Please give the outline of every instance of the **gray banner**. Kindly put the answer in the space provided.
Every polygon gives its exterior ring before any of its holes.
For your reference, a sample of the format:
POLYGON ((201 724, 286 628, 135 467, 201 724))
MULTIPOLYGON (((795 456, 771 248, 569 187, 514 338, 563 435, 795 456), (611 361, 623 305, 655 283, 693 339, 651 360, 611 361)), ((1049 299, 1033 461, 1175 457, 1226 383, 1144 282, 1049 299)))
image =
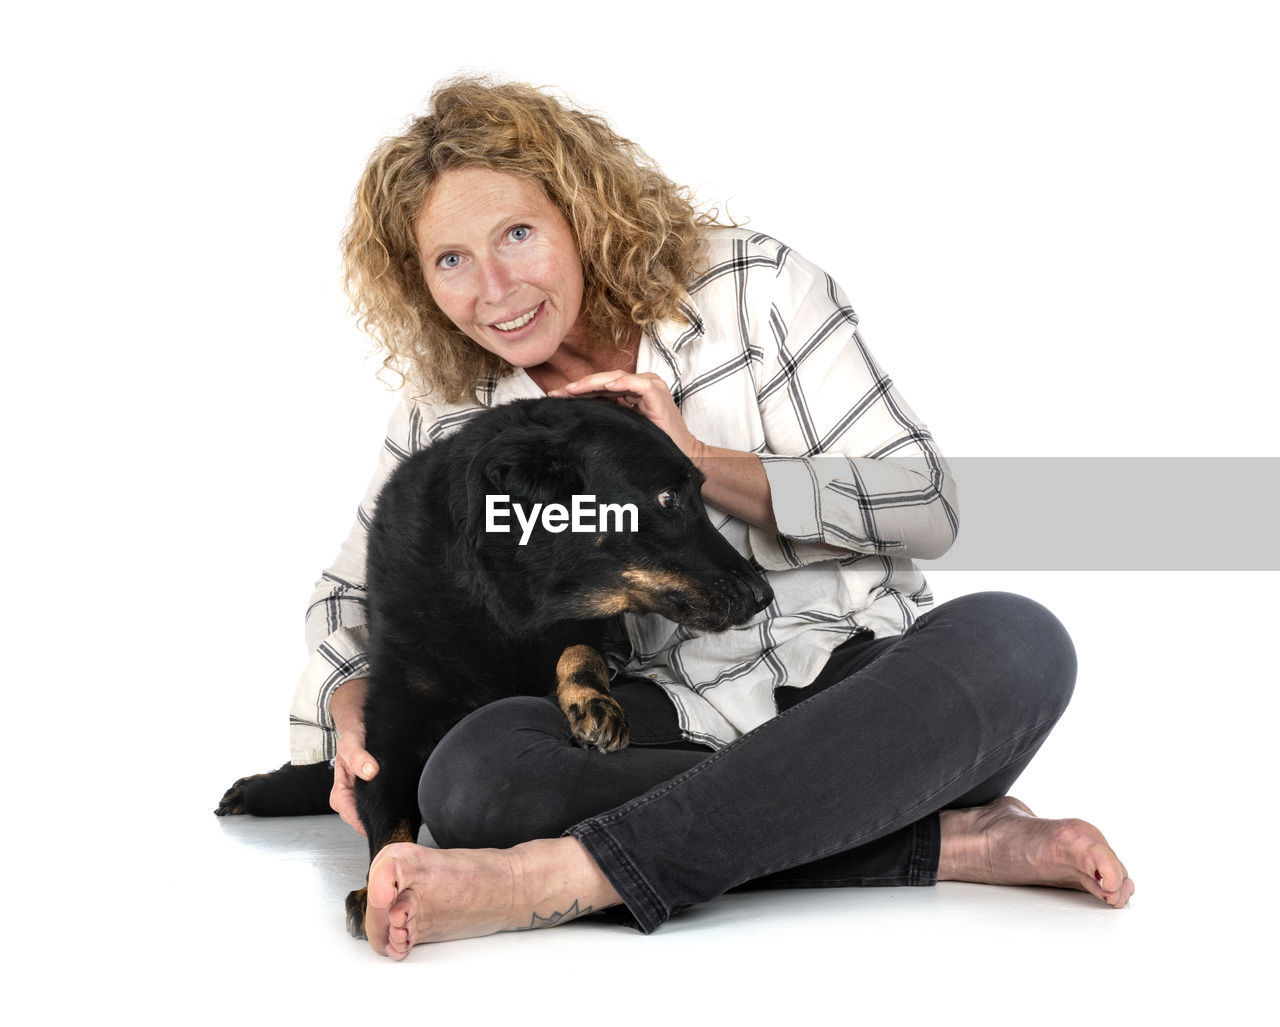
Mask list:
POLYGON ((923 569, 988 570, 1280 570, 1280 458, 1113 458, 957 458, 948 460, 958 486, 960 532, 952 548, 940 559, 920 562, 923 569))

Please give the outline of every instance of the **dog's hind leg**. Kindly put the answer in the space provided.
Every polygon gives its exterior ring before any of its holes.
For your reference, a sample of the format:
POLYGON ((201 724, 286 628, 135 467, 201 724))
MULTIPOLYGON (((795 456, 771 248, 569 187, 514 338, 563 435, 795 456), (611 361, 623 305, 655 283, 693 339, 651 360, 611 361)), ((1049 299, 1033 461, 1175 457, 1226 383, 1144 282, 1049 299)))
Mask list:
POLYGON ((607 669, 599 652, 590 645, 571 645, 564 650, 558 661, 556 669, 558 704, 568 720, 575 743, 584 748, 595 748, 604 753, 626 747, 629 738, 626 714, 610 694, 607 669))
POLYGON ((294 816, 330 814, 334 812, 328 802, 333 783, 333 770, 328 762, 307 765, 295 765, 288 763, 271 772, 243 777, 235 782, 223 795, 215 812, 219 816, 247 814, 258 816, 294 816))

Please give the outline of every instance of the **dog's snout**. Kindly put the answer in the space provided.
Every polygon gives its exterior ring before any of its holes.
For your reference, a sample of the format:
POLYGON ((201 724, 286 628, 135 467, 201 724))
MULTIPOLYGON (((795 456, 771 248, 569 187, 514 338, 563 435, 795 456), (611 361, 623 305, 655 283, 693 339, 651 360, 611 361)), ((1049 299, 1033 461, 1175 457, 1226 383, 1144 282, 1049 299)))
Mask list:
POLYGON ((736 595, 736 602, 741 606, 744 619, 751 616, 768 606, 773 601, 774 595, 773 590, 763 575, 752 567, 747 567, 733 575, 732 581, 733 591, 736 595))

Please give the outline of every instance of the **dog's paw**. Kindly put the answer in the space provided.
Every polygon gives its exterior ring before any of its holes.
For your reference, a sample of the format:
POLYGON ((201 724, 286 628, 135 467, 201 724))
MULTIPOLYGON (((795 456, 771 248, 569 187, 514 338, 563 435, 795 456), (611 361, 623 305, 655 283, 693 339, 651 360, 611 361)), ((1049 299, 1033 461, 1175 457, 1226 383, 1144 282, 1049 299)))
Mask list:
POLYGON ((252 782, 265 775, 258 774, 244 777, 236 781, 223 795, 214 813, 219 816, 236 815, 242 815, 247 813, 247 806, 246 797, 248 790, 253 787, 252 782))
POLYGON ((615 700, 607 696, 599 696, 582 703, 571 703, 566 714, 574 741, 583 748, 595 748, 602 752, 610 752, 626 747, 629 740, 628 722, 625 712, 615 700))
POLYGON ((365 922, 365 917, 367 905, 367 888, 361 888, 349 893, 345 900, 347 927, 353 938, 360 939, 366 939, 365 922))

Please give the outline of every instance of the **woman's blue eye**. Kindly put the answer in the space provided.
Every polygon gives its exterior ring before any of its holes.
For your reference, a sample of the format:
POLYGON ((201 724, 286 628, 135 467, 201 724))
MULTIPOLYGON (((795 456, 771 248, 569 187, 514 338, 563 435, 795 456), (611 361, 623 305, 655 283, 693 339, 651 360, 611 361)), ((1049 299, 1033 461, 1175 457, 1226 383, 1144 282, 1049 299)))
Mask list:
POLYGON ((511 229, 508 236, 514 241, 521 242, 528 238, 531 233, 531 229, 527 226, 518 226, 511 229))
POLYGON ((444 269, 451 269, 457 267, 461 260, 460 256, 455 253, 449 253, 441 257, 438 262, 438 266, 444 269))

